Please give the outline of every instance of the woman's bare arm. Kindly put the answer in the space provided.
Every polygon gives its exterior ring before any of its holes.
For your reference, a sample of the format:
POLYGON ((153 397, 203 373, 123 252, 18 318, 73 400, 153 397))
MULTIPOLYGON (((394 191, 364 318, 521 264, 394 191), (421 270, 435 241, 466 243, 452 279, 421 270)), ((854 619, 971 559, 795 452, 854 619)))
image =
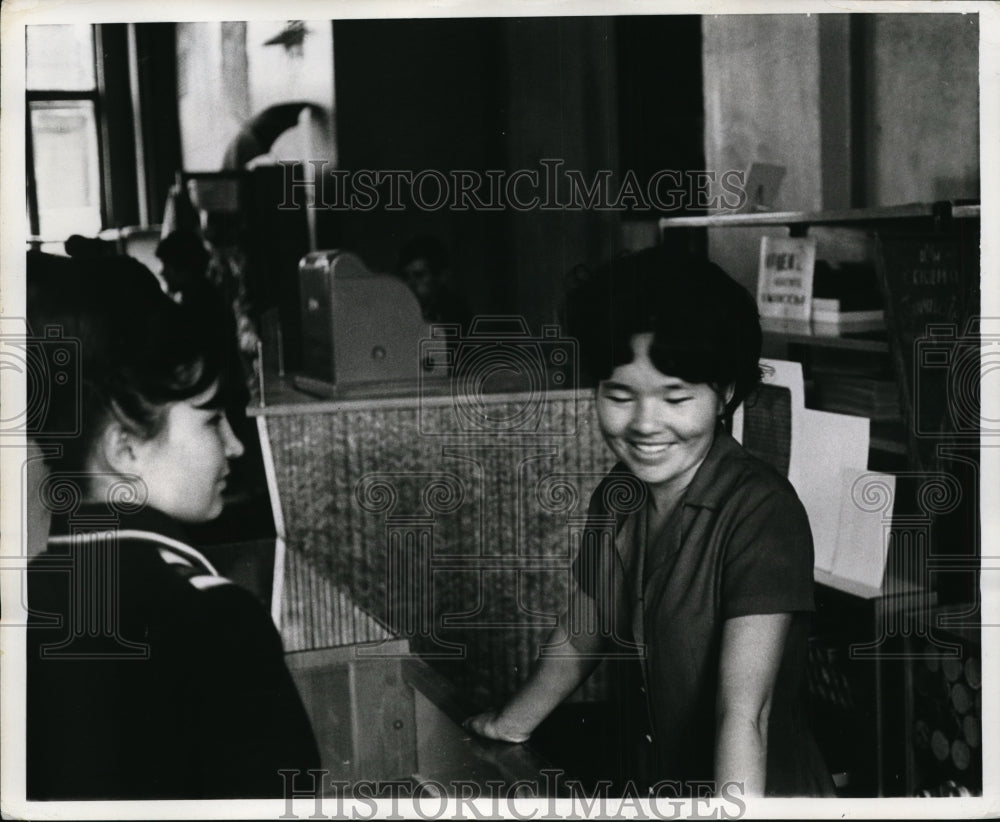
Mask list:
POLYGON ((767 742, 768 721, 774 687, 792 617, 787 613, 742 616, 726 620, 723 627, 716 718, 715 780, 717 792, 726 783, 742 783, 744 796, 763 796, 766 784, 767 742))
POLYGON ((571 638, 563 618, 547 639, 545 653, 540 657, 524 685, 515 693, 501 710, 484 712, 466 720, 465 727, 483 737, 510 742, 524 742, 544 719, 591 674, 601 660, 599 655, 603 645, 602 638, 576 634, 571 638))

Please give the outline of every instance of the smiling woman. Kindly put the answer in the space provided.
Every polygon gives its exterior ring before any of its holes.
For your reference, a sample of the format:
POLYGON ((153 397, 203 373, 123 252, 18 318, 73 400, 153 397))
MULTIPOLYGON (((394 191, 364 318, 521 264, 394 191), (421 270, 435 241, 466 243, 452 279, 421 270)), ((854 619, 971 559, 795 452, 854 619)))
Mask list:
POLYGON ((716 266, 703 261, 673 258, 663 246, 615 262, 576 289, 567 302, 568 330, 579 342, 582 365, 598 383, 596 406, 599 429, 618 462, 592 496, 587 531, 574 564, 577 598, 551 636, 534 672, 502 710, 471 717, 467 727, 487 737, 524 742, 540 722, 593 671, 602 655, 633 656, 624 684, 618 779, 620 791, 697 796, 708 785, 719 795, 831 795, 832 784, 809 732, 801 701, 810 612, 813 608, 813 551, 808 519, 789 482, 744 451, 726 431, 727 420, 760 381, 761 330, 754 298, 716 266), (616 509, 614 486, 626 483, 636 490, 627 510, 616 509), (594 631, 584 614, 596 614, 603 631, 594 631))
POLYGON ((651 361, 648 354, 654 338, 650 332, 632 337, 633 361, 617 367, 608 379, 601 382, 597 396, 597 411, 600 428, 609 447, 642 481, 652 485, 668 484, 681 490, 687 486, 712 443, 715 428, 724 411, 725 398, 711 386, 664 376, 651 361))
POLYGON ((221 512, 229 461, 243 453, 224 412, 235 386, 218 333, 198 325, 188 311, 164 295, 150 272, 130 258, 71 259, 28 253, 28 312, 30 324, 73 353, 56 375, 41 367, 33 383, 44 401, 29 419, 29 432, 46 455, 50 470, 28 508, 44 507, 53 514, 47 548, 30 562, 28 573, 27 688, 27 795, 29 799, 178 799, 281 796, 285 785, 279 770, 320 767, 310 724, 284 661, 280 638, 266 611, 253 595, 218 575, 210 563, 185 541, 184 526, 215 519, 221 512), (69 375, 74 390, 55 393, 54 386, 69 375))

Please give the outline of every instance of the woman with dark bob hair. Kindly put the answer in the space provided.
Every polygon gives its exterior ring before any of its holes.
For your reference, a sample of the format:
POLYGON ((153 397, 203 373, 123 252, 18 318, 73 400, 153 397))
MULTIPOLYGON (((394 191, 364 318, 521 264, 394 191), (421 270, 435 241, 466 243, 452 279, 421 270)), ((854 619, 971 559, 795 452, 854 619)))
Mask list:
POLYGON ((184 526, 209 521, 221 513, 229 462, 244 450, 230 427, 224 408, 236 388, 225 368, 226 350, 220 335, 193 322, 190 313, 161 292, 152 273, 130 258, 68 259, 28 253, 28 319, 41 345, 60 345, 71 357, 56 357, 34 375, 35 411, 29 415, 29 433, 45 454, 51 471, 27 506, 42 506, 52 513, 47 547, 28 564, 26 796, 30 799, 183 799, 282 796, 285 782, 278 769, 319 768, 319 757, 306 713, 285 664, 280 638, 263 605, 251 594, 218 575, 208 560, 184 541, 184 526))
POLYGON ((567 332, 577 339, 583 368, 596 382, 596 415, 602 436, 618 461, 590 498, 588 529, 572 568, 578 589, 572 592, 569 612, 552 634, 527 681, 502 709, 472 716, 466 727, 488 738, 519 743, 608 656, 633 655, 634 683, 620 699, 632 709, 623 712, 618 774, 637 788, 662 795, 697 794, 709 784, 717 795, 823 795, 832 792, 829 777, 806 725, 801 695, 813 598, 813 545, 805 512, 788 480, 746 452, 726 430, 733 413, 759 384, 762 334, 756 304, 750 294, 713 263, 672 257, 659 247, 617 260, 575 288, 566 305, 567 332))

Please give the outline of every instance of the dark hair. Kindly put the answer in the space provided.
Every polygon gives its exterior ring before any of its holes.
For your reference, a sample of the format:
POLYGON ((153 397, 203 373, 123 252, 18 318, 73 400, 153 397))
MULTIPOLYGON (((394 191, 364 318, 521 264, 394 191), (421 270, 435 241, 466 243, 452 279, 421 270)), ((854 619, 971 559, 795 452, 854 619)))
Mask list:
POLYGON ((28 418, 28 433, 40 442, 60 444, 61 454, 49 454, 49 464, 62 470, 83 471, 97 437, 112 418, 147 440, 161 431, 168 404, 197 396, 218 381, 219 388, 209 405, 222 407, 230 388, 216 334, 198 324, 191 312, 164 295, 152 273, 135 259, 120 256, 82 260, 29 252, 27 259, 27 309, 29 332, 36 340, 54 331, 74 344, 71 349, 80 359, 71 379, 78 379, 79 391, 61 391, 47 382, 55 376, 41 368, 32 388, 47 399, 28 418), (75 430, 80 432, 75 438, 66 434, 75 430))
POLYGON ((171 232, 159 242, 155 250, 155 255, 166 265, 182 269, 194 276, 204 276, 206 270, 211 259, 210 254, 199 236, 192 231, 184 230, 176 230, 171 232))
POLYGON ((752 296, 718 266, 706 260, 676 255, 661 247, 656 247, 615 259, 591 275, 577 273, 578 281, 564 302, 564 331, 578 341, 582 370, 595 382, 609 377, 616 367, 632 361, 631 339, 638 333, 653 333, 649 357, 659 371, 694 383, 708 383, 719 389, 733 384, 735 394, 725 407, 730 415, 759 383, 762 334, 756 302, 752 296))

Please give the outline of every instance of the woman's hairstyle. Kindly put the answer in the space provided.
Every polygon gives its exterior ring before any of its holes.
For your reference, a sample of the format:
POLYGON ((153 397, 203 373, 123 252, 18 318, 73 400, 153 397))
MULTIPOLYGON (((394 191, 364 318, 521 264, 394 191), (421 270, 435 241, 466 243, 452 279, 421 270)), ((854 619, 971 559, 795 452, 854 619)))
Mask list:
POLYGON ((59 444, 61 453, 48 456, 49 465, 66 471, 82 471, 98 437, 112 419, 146 440, 157 435, 164 424, 168 404, 197 396, 218 382, 219 387, 209 404, 222 407, 231 388, 217 334, 197 324, 191 312, 164 295, 151 271, 130 257, 107 257, 88 260, 56 257, 29 251, 27 259, 27 315, 32 343, 29 347, 28 433, 41 443, 59 444), (59 343, 72 359, 65 368, 53 369, 43 348, 59 343), (38 348, 32 366, 31 346, 38 348))
POLYGON ((706 383, 720 389, 733 384, 735 393, 725 408, 730 415, 759 383, 762 334, 755 298, 718 266, 703 259, 680 256, 661 247, 656 247, 618 258, 591 274, 576 269, 577 281, 564 302, 564 331, 578 342, 582 371, 595 382, 608 378, 616 367, 632 361, 631 339, 636 334, 653 333, 649 358, 660 372, 693 383, 706 383))
POLYGON ((192 277, 204 277, 211 259, 211 255, 197 233, 191 230, 176 230, 171 232, 157 244, 154 255, 167 266, 181 270, 192 277))

